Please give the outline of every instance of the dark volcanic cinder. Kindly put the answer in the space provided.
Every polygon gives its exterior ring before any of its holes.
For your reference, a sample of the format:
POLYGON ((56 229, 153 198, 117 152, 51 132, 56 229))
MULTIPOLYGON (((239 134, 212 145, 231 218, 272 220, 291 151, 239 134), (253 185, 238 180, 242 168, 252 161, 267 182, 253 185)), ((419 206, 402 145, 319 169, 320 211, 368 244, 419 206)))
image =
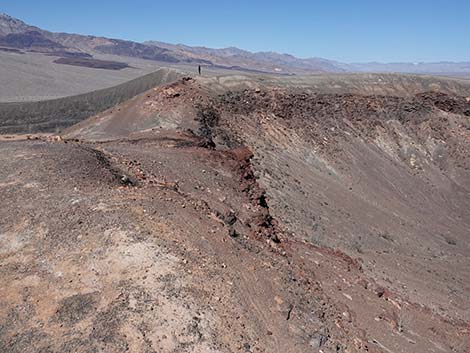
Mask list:
POLYGON ((126 63, 111 61, 101 60, 90 58, 63 57, 58 59, 54 60, 54 63, 59 64, 88 67, 90 68, 112 70, 121 70, 130 66, 126 63))

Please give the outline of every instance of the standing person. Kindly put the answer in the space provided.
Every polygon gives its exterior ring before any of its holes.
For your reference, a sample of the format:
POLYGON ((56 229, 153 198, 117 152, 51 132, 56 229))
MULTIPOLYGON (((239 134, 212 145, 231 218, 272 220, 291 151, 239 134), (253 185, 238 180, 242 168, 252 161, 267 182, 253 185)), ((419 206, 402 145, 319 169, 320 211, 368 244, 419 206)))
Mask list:
POLYGON ((201 74, 201 65, 198 65, 198 72, 200 76, 201 74))

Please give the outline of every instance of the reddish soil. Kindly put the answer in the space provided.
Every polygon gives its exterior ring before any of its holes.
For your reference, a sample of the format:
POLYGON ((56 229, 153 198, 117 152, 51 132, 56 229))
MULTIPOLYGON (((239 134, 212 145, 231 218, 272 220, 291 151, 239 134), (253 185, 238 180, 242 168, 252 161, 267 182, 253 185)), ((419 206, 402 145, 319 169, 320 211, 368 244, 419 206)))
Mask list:
POLYGON ((10 285, 0 289, 0 352, 304 352, 467 352, 470 348, 470 318, 468 292, 470 205, 468 100, 464 97, 428 93, 410 97, 313 94, 294 89, 265 87, 217 94, 199 80, 185 79, 174 84, 152 90, 73 127, 60 137, 1 141, 0 204, 1 281, 10 285))

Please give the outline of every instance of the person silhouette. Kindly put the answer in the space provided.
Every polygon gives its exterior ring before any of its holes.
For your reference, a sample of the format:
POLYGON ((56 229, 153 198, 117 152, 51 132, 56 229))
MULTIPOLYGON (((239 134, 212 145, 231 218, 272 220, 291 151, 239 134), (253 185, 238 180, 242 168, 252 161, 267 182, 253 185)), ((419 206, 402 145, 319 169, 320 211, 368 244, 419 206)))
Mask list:
POLYGON ((201 74, 201 65, 198 65, 198 72, 200 76, 201 74))

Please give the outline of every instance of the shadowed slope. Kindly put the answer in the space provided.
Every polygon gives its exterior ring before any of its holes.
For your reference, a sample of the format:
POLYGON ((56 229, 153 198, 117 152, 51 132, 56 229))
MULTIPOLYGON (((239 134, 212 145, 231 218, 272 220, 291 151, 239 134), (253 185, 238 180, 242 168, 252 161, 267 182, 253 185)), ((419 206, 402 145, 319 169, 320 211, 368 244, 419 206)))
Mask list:
POLYGON ((8 103, 0 103, 0 133, 20 133, 53 132, 62 129, 98 113, 106 109, 129 99, 140 93, 158 85, 174 81, 179 77, 178 73, 174 71, 166 69, 162 69, 155 72, 114 87, 75 96, 46 101, 34 102, 8 103))

